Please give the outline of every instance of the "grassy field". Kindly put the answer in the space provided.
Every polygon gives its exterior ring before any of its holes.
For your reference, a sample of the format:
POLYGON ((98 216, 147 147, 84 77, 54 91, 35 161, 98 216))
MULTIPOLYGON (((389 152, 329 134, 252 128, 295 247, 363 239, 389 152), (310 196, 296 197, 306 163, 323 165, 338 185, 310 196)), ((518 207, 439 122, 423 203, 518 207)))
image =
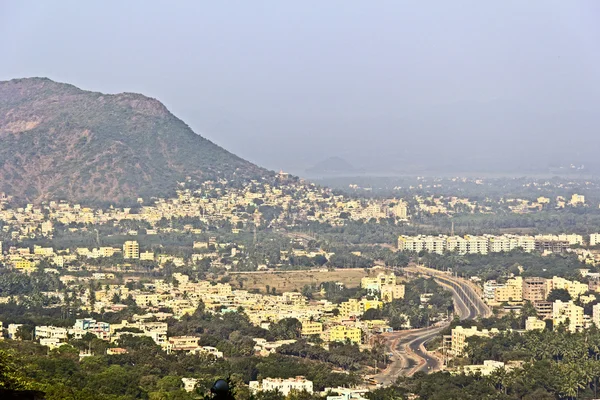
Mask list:
MULTIPOLYGON (((264 291, 267 284, 271 288, 275 288, 279 293, 289 291, 300 291, 306 284, 318 284, 322 282, 332 281, 344 283, 348 287, 353 287, 360 286, 361 278, 368 276, 364 269, 341 269, 332 271, 309 270, 295 271, 261 272, 243 273, 230 273, 231 279, 230 284, 235 288, 240 288, 240 280, 243 280, 243 289, 257 289, 264 291)), ((378 268, 369 271, 371 276, 375 276, 384 270, 378 268)))

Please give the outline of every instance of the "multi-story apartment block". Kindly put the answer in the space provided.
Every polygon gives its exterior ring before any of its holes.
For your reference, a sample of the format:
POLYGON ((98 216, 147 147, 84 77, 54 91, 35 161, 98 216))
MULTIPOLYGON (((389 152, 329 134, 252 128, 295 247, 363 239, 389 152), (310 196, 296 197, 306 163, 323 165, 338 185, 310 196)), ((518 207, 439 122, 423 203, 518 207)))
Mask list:
POLYGON ((305 379, 303 376, 296 376, 298 377, 285 379, 277 378, 264 378, 259 384, 259 381, 249 381, 249 387, 252 393, 263 391, 277 391, 284 396, 288 396, 292 391, 313 393, 313 382, 305 379))
POLYGON ((593 323, 597 326, 596 327, 600 328, 600 302, 592 307, 592 314, 593 312, 592 319, 593 323))
POLYGON ((387 284, 381 287, 381 298, 384 303, 389 303, 396 299, 400 299, 404 298, 405 292, 405 286, 400 284, 397 285, 387 284))
POLYGON ((584 315, 583 308, 574 304, 573 301, 565 302, 558 300, 553 303, 553 308, 552 317, 554 327, 568 322, 568 328, 570 332, 575 332, 583 328, 584 324, 583 315, 584 315))
POLYGON ((380 301, 376 300, 370 300, 364 299, 360 300, 356 299, 349 299, 348 301, 340 304, 340 313, 343 317, 356 316, 361 316, 363 313, 372 308, 382 308, 384 304, 380 301))
POLYGON ((525 324, 525 329, 526 331, 537 330, 544 330, 546 326, 546 324, 543 320, 539 320, 539 319, 533 316, 531 316, 526 319, 525 324))
POLYGON ((553 303, 552 302, 544 301, 536 301, 533 305, 539 317, 543 319, 547 319, 552 318, 553 307, 553 303))
POLYGON ((18 339, 18 335, 17 334, 19 330, 23 325, 24 324, 9 324, 7 330, 8 338, 12 340, 16 340, 18 339))
POLYGON ((361 344, 362 332, 360 328, 352 327, 347 327, 343 325, 339 325, 332 327, 329 331, 329 340, 333 342, 345 342, 348 340, 353 343, 357 344, 361 344))
POLYGON ((536 241, 532 236, 505 235, 497 236, 490 235, 478 236, 466 235, 464 238, 459 236, 447 236, 443 235, 437 236, 409 236, 401 235, 398 239, 398 249, 401 251, 408 251, 415 252, 426 251, 441 254, 445 251, 457 252, 461 254, 486 254, 496 252, 508 252, 520 248, 527 252, 535 251, 536 241))
POLYGON ((449 236, 446 241, 446 250, 453 252, 457 252, 461 254, 466 254, 468 251, 468 242, 466 239, 459 236, 449 236))
POLYGON ((68 333, 66 328, 51 326, 36 326, 34 335, 35 339, 48 338, 53 338, 61 340, 67 340, 68 337, 68 333))
POLYGON ((521 302, 523 299, 523 281, 522 277, 517 277, 508 280, 505 284, 496 288, 494 294, 494 300, 496 303, 513 302, 521 302))
POLYGON ((123 245, 123 258, 126 259, 139 259, 140 257, 139 247, 139 243, 136 241, 126 241, 123 245))
POLYGON ((561 277, 555 276, 551 279, 546 280, 546 293, 549 294, 552 290, 557 289, 563 289, 568 291, 572 299, 577 299, 581 295, 585 293, 589 290, 588 284, 586 284, 576 281, 570 281, 561 277))
POLYGON ((375 277, 363 277, 361 280, 361 288, 369 290, 377 291, 381 291, 381 287, 384 285, 396 285, 396 276, 392 273, 388 274, 384 273, 380 273, 375 277))
POLYGON ((451 350, 452 354, 458 356, 462 354, 467 344, 466 340, 471 337, 475 336, 484 337, 489 337, 499 333, 499 329, 493 328, 491 330, 485 329, 479 331, 477 327, 463 328, 462 326, 458 326, 453 328, 451 332, 451 350))
POLYGON ((537 277, 532 277, 523 279, 523 294, 522 296, 524 301, 529 301, 532 303, 539 301, 545 301, 547 296, 546 285, 546 279, 537 277))
POLYGON ((594 234, 590 234, 589 241, 589 245, 591 246, 595 246, 599 244, 600 244, 600 233, 592 233, 594 234))
POLYGON ((149 251, 145 251, 147 252, 141 252, 139 257, 141 261, 154 261, 154 253, 149 251))
POLYGON ((302 327, 301 331, 301 335, 303 336, 320 335, 323 331, 323 324, 320 322, 313 321, 305 319, 306 320, 301 320, 302 327))

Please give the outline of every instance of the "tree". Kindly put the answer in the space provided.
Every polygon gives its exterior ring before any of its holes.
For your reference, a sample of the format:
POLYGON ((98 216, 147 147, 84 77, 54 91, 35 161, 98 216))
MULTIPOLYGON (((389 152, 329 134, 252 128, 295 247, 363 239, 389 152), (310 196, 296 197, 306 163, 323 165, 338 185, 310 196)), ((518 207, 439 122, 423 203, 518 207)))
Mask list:
POLYGON ((572 299, 570 294, 569 293, 566 289, 552 289, 548 295, 547 297, 547 301, 552 302, 559 300, 566 302, 570 301, 572 299))
POLYGON ((26 389, 28 384, 22 371, 22 361, 17 358, 13 351, 0 350, 0 389, 19 390, 26 389))
POLYGON ((304 285, 301 292, 303 296, 310 300, 311 299, 313 298, 313 288, 309 285, 304 285))
POLYGON ((285 318, 273 324, 272 323, 269 329, 272 333, 277 339, 296 339, 300 338, 302 327, 301 322, 295 318, 285 318))

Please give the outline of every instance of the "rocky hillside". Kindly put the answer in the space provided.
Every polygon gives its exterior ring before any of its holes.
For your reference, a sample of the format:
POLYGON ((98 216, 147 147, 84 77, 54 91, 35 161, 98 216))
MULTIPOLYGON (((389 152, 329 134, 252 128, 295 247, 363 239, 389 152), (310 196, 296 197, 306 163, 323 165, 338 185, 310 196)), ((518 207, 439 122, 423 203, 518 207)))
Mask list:
POLYGON ((234 155, 195 133, 185 123, 174 116, 157 100, 138 94, 126 93, 111 95, 81 90, 71 85, 56 82, 43 78, 30 78, 0 82, 0 190, 21 199, 35 202, 50 199, 63 199, 86 202, 124 202, 140 197, 167 195, 174 190, 178 182, 190 177, 201 181, 221 177, 239 182, 248 179, 272 174, 234 155))

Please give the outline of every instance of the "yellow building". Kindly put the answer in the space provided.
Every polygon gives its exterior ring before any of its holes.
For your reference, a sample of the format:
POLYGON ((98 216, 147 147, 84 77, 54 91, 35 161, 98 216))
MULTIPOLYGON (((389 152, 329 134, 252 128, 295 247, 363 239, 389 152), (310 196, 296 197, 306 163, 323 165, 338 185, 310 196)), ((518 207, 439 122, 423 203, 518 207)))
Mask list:
POLYGON ((126 241, 123 245, 123 258, 126 259, 139 259, 140 256, 139 251, 139 243, 136 241, 126 241))
POLYGON ((364 299, 360 300, 354 299, 349 299, 348 301, 340 304, 340 314, 344 317, 355 316, 359 316, 368 310, 372 308, 382 308, 384 304, 380 301, 376 300, 368 300, 364 299))
POLYGON ((383 285, 396 285, 396 277, 393 273, 387 274, 383 273, 379 273, 376 277, 363 277, 361 280, 361 288, 371 290, 375 290, 380 291, 383 285))
POLYGON ((323 331, 323 325, 321 322, 317 322, 308 320, 303 320, 301 321, 302 325, 301 335, 303 336, 316 335, 320 335, 323 331))
POLYGON ((451 330, 451 351, 453 355, 459 356, 462 354, 467 344, 466 340, 471 337, 475 336, 482 337, 489 337, 500 332, 497 328, 492 328, 491 330, 485 329, 479 331, 477 327, 463 328, 462 326, 458 326, 451 330))
POLYGON ((573 301, 564 302, 557 300, 553 304, 552 317, 554 326, 557 326, 561 324, 568 324, 569 331, 573 333, 584 328, 584 311, 583 307, 575 305, 573 301))
POLYGON ((517 277, 508 280, 505 285, 497 287, 494 292, 494 300, 496 303, 513 302, 523 302, 523 281, 522 277, 517 277))
POLYGON ((587 284, 576 281, 570 281, 561 277, 554 276, 553 278, 546 281, 546 293, 550 293, 553 289, 564 289, 568 291, 572 299, 577 299, 581 295, 587 292, 589 288, 587 284))
POLYGON ((154 253, 149 251, 144 252, 140 253, 140 260, 145 261, 153 261, 154 259, 154 253))
POLYGON ((112 257, 116 251, 117 249, 116 249, 112 247, 100 247, 98 250, 99 253, 101 257, 112 257))
POLYGON ((381 288, 381 298, 384 303, 389 303, 396 299, 400 299, 404 298, 405 292, 405 285, 383 285, 381 288))
POLYGON ((531 316, 529 317, 528 317, 525 323, 525 329, 526 331, 537 330, 544 330, 546 326, 546 324, 544 321, 540 320, 537 317, 531 316))
POLYGON ((342 325, 338 325, 331 328, 329 333, 329 337, 330 341, 346 342, 348 340, 353 343, 357 344, 361 343, 362 332, 360 328, 350 328, 342 325))
POLYGON ((34 266, 33 262, 29 260, 25 259, 17 259, 13 261, 13 267, 17 269, 21 269, 25 270, 32 269, 34 266))

